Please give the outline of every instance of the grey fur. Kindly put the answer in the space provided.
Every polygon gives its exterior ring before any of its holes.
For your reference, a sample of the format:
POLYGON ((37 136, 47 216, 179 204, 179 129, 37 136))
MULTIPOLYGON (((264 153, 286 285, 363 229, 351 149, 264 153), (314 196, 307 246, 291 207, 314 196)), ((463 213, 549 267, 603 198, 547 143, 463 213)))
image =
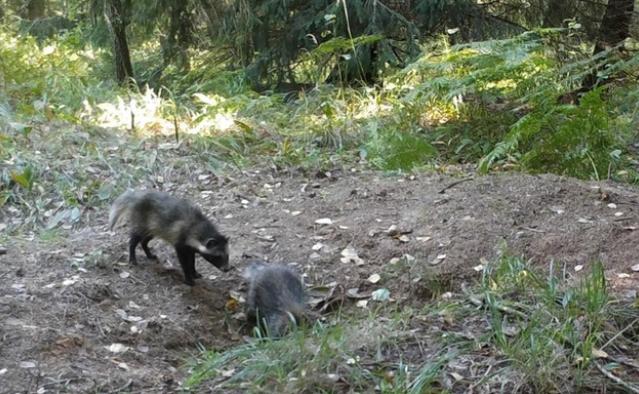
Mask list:
POLYGON ((301 320, 306 319, 305 298, 305 292, 302 282, 297 274, 291 269, 282 265, 268 265, 262 262, 251 262, 243 274, 249 285, 247 300, 247 316, 252 319, 259 319, 258 324, 265 327, 269 336, 279 337, 285 334, 292 320, 299 324, 301 320))
POLYGON ((195 270, 194 261, 196 252, 222 271, 229 271, 228 238, 219 233, 216 227, 208 220, 197 206, 185 199, 181 199, 164 192, 154 191, 134 191, 130 190, 125 192, 114 201, 109 214, 109 226, 112 230, 122 219, 127 219, 130 229, 129 252, 129 262, 136 265, 135 249, 140 242, 144 251, 148 258, 157 259, 148 247, 148 242, 154 238, 160 238, 174 246, 184 273, 186 284, 194 285, 193 279, 201 277, 195 270))

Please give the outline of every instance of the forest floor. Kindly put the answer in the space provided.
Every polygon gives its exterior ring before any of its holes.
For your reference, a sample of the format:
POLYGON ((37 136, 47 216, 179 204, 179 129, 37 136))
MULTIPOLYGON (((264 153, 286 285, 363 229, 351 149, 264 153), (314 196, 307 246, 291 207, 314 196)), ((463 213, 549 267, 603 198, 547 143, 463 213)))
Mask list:
MULTIPOLYGON (((603 182, 584 182, 550 175, 534 176, 517 173, 464 177, 422 173, 391 175, 370 171, 359 165, 343 166, 320 172, 265 167, 224 172, 194 171, 200 165, 183 158, 188 147, 167 148, 165 161, 180 160, 182 171, 160 174, 161 165, 147 179, 161 179, 156 186, 196 201, 231 240, 231 263, 239 269, 224 274, 199 258, 196 264, 204 277, 193 287, 185 286, 173 249, 160 241, 150 243, 160 257, 160 263, 151 262, 140 253, 138 266, 127 265, 126 230, 107 230, 108 202, 98 208, 83 207, 81 225, 57 227, 55 233, 45 232, 6 238, 6 254, 0 257, 0 393, 89 392, 178 392, 189 374, 190 362, 204 348, 224 351, 247 341, 241 315, 229 300, 238 299, 244 290, 240 274, 248 256, 265 258, 270 261, 293 263, 311 288, 354 289, 361 295, 383 287, 390 291, 390 304, 416 308, 446 294, 457 294, 481 278, 481 265, 495 258, 504 242, 512 253, 524 255, 543 271, 552 266, 570 281, 590 271, 590 265, 597 260, 603 261, 609 287, 622 299, 635 299, 639 275, 631 268, 639 262, 639 193, 635 187, 603 182)), ((418 363, 429 353, 427 341, 415 341, 401 349, 403 361, 418 363)), ((346 297, 343 309, 356 311, 372 307, 346 297)), ((452 331, 450 320, 429 321, 427 331, 438 325, 452 331)), ((457 321, 454 325, 472 331, 472 322, 457 321)), ((457 373, 467 383, 475 372, 457 373)), ((470 384, 457 386, 452 391, 466 391, 470 384)), ((348 391, 340 380, 334 390, 348 391)), ((8 210, 5 215, 20 216, 19 210, 8 210)), ((140 182, 140 187, 154 186, 149 182, 140 182)))

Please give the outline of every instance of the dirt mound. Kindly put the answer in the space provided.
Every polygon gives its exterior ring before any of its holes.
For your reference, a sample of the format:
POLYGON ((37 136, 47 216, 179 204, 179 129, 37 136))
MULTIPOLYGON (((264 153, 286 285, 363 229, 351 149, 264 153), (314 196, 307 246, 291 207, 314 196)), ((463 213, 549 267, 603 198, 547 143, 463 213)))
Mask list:
MULTIPOLYGON (((578 276, 595 260, 603 261, 612 284, 621 292, 636 288, 638 275, 631 270, 639 253, 638 231, 639 214, 636 189, 612 184, 586 183, 554 176, 498 175, 463 180, 436 176, 399 177, 359 171, 323 173, 307 176, 253 171, 223 182, 221 187, 202 184, 199 189, 187 188, 172 191, 194 199, 219 222, 222 232, 231 237, 232 263, 243 267, 245 255, 296 263, 311 285, 337 283, 364 291, 369 290, 367 278, 375 272, 388 277, 384 284, 398 302, 413 302, 437 286, 454 287, 477 276, 474 267, 495 256, 501 243, 543 265, 555 260, 554 266, 578 276), (410 255, 398 263, 395 258, 410 255)), ((171 248, 159 242, 151 242, 163 263, 155 263, 141 257, 138 267, 126 264, 126 235, 106 232, 106 208, 95 212, 90 225, 46 241, 15 240, 7 246, 8 253, 0 257, 0 373, 4 392, 35 392, 39 387, 51 391, 75 392, 128 390, 150 392, 174 391, 187 372, 184 362, 202 346, 221 350, 242 341, 231 312, 225 311, 230 291, 241 291, 239 272, 223 274, 199 258, 198 269, 204 276, 193 289, 183 284, 181 270, 166 266, 177 261, 171 248)))

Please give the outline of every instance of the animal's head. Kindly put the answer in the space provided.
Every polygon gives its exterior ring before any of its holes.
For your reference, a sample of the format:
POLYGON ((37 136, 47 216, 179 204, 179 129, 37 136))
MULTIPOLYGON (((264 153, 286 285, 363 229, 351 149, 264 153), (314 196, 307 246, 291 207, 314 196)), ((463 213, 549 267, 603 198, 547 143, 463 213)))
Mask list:
POLYGON ((233 267, 229 265, 229 249, 228 251, 229 238, 216 232, 208 232, 209 236, 198 237, 202 239, 193 239, 186 242, 191 246, 206 260, 217 268, 224 272, 230 271, 233 267))
POLYGON ((229 252, 228 248, 229 238, 222 235, 212 238, 206 240, 205 246, 205 250, 200 252, 203 258, 225 273, 233 268, 229 264, 229 252))

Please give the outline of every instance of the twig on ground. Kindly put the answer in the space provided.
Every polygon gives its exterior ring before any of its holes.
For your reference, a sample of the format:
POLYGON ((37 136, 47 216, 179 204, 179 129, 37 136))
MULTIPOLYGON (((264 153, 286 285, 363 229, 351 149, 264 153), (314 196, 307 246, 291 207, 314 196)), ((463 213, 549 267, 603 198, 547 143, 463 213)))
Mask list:
POLYGON ((470 178, 466 178, 453 182, 442 189, 437 193, 442 194, 443 194, 449 189, 455 186, 468 181, 474 180, 474 177, 468 177, 470 178))
MULTIPOLYGON (((523 319, 527 319, 528 316, 522 312, 507 306, 498 304, 494 307, 500 311, 508 314, 515 315, 523 319)), ((477 306, 484 306, 484 301, 483 299, 468 293, 466 293, 468 298, 471 303, 477 306)))
POLYGON ((120 393, 128 388, 133 382, 132 378, 131 380, 130 378, 124 385, 116 389, 109 392, 109 394, 114 393, 120 393))
POLYGON ((616 334, 609 340, 600 348, 602 350, 608 346, 621 335, 639 321, 639 318, 635 318, 631 323, 616 334))
POLYGON ((639 388, 636 387, 624 381, 610 372, 606 370, 603 366, 596 362, 594 362, 595 367, 605 376, 617 384, 623 387, 627 390, 633 393, 639 394, 639 388))

